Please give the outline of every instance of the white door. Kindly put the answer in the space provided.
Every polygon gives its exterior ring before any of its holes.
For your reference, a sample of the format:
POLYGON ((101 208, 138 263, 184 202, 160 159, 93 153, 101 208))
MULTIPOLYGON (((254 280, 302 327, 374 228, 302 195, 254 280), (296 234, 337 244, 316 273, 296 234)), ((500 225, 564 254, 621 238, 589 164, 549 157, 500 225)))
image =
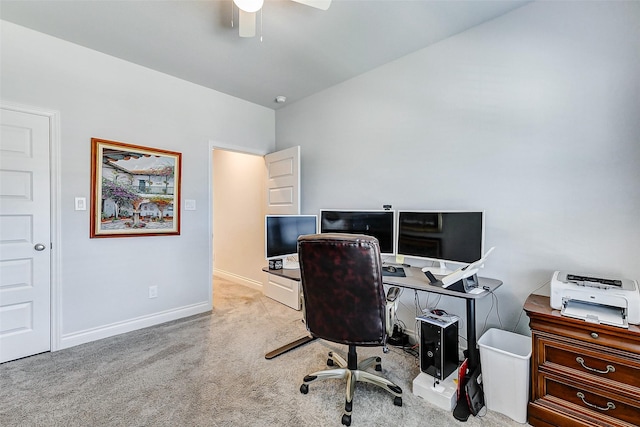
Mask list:
POLYGON ((50 117, 2 108, 0 112, 1 131, 0 136, 0 363, 51 350, 50 315, 50 270, 51 266, 50 207, 50 117))
MULTIPOLYGON (((265 155, 266 175, 266 214, 280 215, 300 213, 300 147, 297 146, 265 155)), ((263 289, 264 294, 269 297, 297 310, 300 310, 300 290, 299 282, 267 274, 263 289)))
POLYGON ((299 191, 300 183, 300 146, 291 147, 291 148, 265 155, 265 160, 267 175, 266 183, 267 187, 266 202, 266 214, 278 215, 289 214, 300 214, 300 195, 299 191))

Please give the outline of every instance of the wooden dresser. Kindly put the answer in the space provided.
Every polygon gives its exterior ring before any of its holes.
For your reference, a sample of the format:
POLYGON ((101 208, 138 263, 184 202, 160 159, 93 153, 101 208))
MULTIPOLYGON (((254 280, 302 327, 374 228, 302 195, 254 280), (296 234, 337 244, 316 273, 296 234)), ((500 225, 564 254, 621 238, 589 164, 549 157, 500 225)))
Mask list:
POLYGON ((640 426, 640 328, 632 324, 628 329, 595 324, 562 316, 559 311, 551 308, 548 296, 530 295, 523 307, 530 319, 532 342, 531 398, 528 407, 528 423, 535 426, 640 426))

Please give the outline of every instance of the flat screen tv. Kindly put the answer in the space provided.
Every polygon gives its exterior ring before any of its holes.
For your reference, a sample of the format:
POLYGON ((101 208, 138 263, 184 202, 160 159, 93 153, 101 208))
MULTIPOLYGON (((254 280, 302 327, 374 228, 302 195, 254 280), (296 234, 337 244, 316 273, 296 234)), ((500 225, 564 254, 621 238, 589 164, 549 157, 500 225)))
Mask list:
POLYGON ((297 240, 300 235, 317 234, 317 223, 318 219, 317 215, 266 215, 265 220, 265 259, 283 258, 297 256, 297 240))
POLYGON ((320 211, 320 233, 338 233, 361 234, 372 236, 377 238, 379 242, 382 255, 391 255, 395 254, 395 211, 391 210, 342 210, 324 209, 320 211))
POLYGON ((465 264, 469 264, 482 258, 484 247, 484 212, 476 211, 398 211, 397 242, 397 253, 404 256, 434 261, 439 263, 439 269, 434 269, 434 273, 447 274, 450 270, 445 263, 456 263, 456 268, 465 264))

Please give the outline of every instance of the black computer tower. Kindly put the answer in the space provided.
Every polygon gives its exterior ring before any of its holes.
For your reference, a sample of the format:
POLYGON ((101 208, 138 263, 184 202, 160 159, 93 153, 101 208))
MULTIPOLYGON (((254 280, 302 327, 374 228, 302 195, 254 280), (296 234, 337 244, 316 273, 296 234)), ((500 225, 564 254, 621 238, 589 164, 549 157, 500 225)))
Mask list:
POLYGON ((451 318, 441 318, 438 316, 423 316, 418 318, 420 321, 420 363, 421 371, 435 378, 442 380, 446 378, 457 369, 459 363, 458 356, 458 318, 454 316, 451 318))

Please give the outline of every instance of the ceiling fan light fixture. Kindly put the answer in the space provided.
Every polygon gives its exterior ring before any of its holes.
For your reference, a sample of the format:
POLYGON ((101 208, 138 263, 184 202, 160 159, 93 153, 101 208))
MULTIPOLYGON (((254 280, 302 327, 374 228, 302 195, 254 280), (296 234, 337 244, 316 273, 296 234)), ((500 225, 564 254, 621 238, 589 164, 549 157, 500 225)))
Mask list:
POLYGON ((232 0, 240 10, 247 12, 252 13, 256 12, 261 9, 264 3, 264 0, 232 0))
MULTIPOLYGON (((239 37, 254 37, 256 34, 256 13, 260 11, 260 30, 261 32, 260 41, 262 41, 262 9, 265 0, 232 0, 238 9, 238 21, 239 37)), ((332 0, 292 0, 305 5, 324 10, 328 9, 332 0)), ((234 27, 234 22, 235 10, 232 5, 231 9, 232 13, 231 26, 234 27)))
POLYGON ((254 37, 256 34, 256 12, 246 12, 240 9, 238 19, 239 17, 239 37, 254 37))

